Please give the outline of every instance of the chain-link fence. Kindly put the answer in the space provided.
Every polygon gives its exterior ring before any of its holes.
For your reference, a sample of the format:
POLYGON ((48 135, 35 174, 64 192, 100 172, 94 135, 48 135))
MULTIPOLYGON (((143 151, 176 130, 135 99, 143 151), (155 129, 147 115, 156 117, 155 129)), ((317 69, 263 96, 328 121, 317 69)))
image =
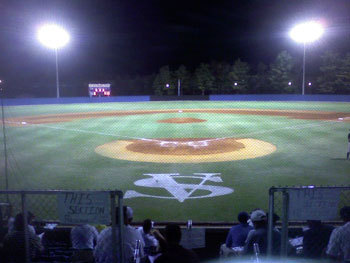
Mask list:
POLYGON ((10 262, 30 262, 38 260, 42 262, 73 262, 78 261, 93 262, 97 244, 98 235, 104 233, 108 235, 110 251, 104 251, 105 247, 101 248, 97 253, 110 255, 110 262, 123 262, 122 235, 123 215, 123 193, 119 191, 63 191, 52 190, 48 191, 0 191, 1 230, 2 258, 10 262))
POLYGON ((291 254, 307 258, 319 259, 326 256, 326 250, 330 235, 335 226, 339 225, 341 221, 340 214, 340 209, 345 206, 350 206, 350 186, 332 187, 300 186, 302 187, 271 187, 269 193, 269 215, 280 215, 281 217, 281 226, 280 230, 276 228, 273 216, 268 216, 268 243, 267 254, 272 255, 277 245, 281 255, 286 256, 291 254), (292 226, 302 227, 302 231, 296 236, 291 234, 293 231, 292 226), (279 234, 280 242, 276 242, 279 234), (276 239, 275 232, 279 232, 276 239))

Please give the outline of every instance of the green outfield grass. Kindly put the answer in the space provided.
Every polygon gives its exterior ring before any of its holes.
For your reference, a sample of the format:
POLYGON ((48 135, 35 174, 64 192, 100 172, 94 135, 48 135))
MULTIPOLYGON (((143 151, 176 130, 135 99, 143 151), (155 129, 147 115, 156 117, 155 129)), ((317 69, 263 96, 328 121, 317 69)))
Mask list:
MULTIPOLYGON (((249 211, 257 207, 268 209, 268 189, 272 186, 317 185, 335 185, 348 184, 350 177, 350 161, 346 161, 347 136, 350 126, 350 122, 336 122, 294 119, 273 116, 178 112, 142 115, 136 115, 77 120, 69 122, 34 125, 26 125, 22 127, 6 127, 8 157, 9 189, 116 189, 125 191, 135 191, 145 195, 172 196, 163 188, 141 187, 133 183, 138 180, 152 178, 143 174, 177 173, 183 176, 191 176, 195 173, 218 173, 221 180, 206 181, 204 185, 218 186, 231 188, 233 192, 225 195, 206 198, 186 199, 182 202, 176 199, 164 199, 149 197, 126 198, 125 203, 134 208, 135 220, 141 220, 148 217, 163 221, 183 221, 189 219, 196 221, 233 221, 238 212, 244 210, 249 211), (97 154, 94 150, 97 146, 113 141, 134 138, 222 138, 225 137, 250 138, 268 142, 278 147, 274 153, 258 158, 227 162, 170 164, 159 163, 135 162, 108 158, 97 154), (181 124, 158 123, 157 120, 177 117, 196 118, 207 120, 201 123, 181 124)), ((22 116, 97 111, 124 110, 180 109, 195 109, 214 108, 306 110, 350 112, 350 103, 282 102, 226 102, 158 102, 124 103, 13 106, 5 107, 5 118, 22 116)), ((200 185, 201 179, 183 177, 175 180, 179 184, 193 184, 185 189, 194 198, 210 193, 200 188, 194 190, 192 185, 200 185)), ((1 171, 1 188, 5 189, 5 179, 1 171)), ((3 161, 5 152, 1 151, 0 157, 3 161)), ((2 161, 0 168, 5 169, 2 161)))

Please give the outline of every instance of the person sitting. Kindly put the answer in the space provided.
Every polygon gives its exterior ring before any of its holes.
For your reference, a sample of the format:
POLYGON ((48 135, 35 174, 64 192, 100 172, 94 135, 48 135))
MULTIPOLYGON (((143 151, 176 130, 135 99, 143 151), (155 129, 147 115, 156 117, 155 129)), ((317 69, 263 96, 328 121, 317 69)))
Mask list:
POLYGON ((153 229, 152 222, 150 219, 147 219, 143 221, 143 226, 138 229, 140 232, 143 238, 145 244, 144 251, 146 255, 152 255, 156 254, 159 248, 160 243, 164 243, 165 239, 160 233, 158 230, 153 229))
MULTIPOLYGON (((144 246, 144 242, 142 237, 139 231, 130 225, 132 221, 133 217, 133 210, 129 207, 123 206, 124 223, 122 231, 123 231, 123 249, 125 261, 129 262, 133 261, 134 257, 134 252, 136 248, 138 240, 140 245, 139 253, 139 257, 142 258, 144 257, 144 252, 143 250, 144 246)), ((94 252, 95 263, 106 263, 113 262, 112 233, 112 227, 108 227, 103 230, 100 234, 94 252)), ((118 208, 116 208, 116 220, 119 225, 118 214, 118 208)), ((117 227, 117 234, 116 232, 117 240, 121 237, 117 227)), ((119 255, 118 246, 117 248, 117 252, 119 255)))
MULTIPOLYGON (((251 230, 248 235, 245 246, 244 247, 243 254, 247 254, 251 255, 254 254, 254 243, 258 243, 260 254, 265 256, 267 252, 267 237, 268 233, 267 224, 267 217, 265 212, 261 210, 256 210, 251 213, 250 218, 254 226, 254 230, 251 230)), ((279 232, 273 229, 272 235, 273 234, 272 255, 280 255, 281 240, 281 236, 279 232)))
POLYGON ((220 256, 224 258, 227 257, 234 255, 240 255, 243 250, 248 233, 254 228, 248 224, 249 216, 250 215, 246 212, 243 211, 239 213, 237 218, 240 223, 239 224, 232 227, 229 231, 228 235, 227 235, 225 244, 222 244, 220 248, 220 256))
POLYGON ((340 211, 340 215, 343 220, 345 223, 344 225, 336 228, 332 231, 327 248, 326 253, 328 256, 335 260, 335 261, 339 259, 345 262, 349 263, 350 261, 350 206, 344 206, 340 211))
POLYGON ((303 239, 303 253, 305 257, 310 258, 318 259, 325 255, 325 250, 327 246, 330 236, 334 228, 333 226, 322 224, 321 220, 309 220, 307 221, 309 229, 304 232, 303 239))
POLYGON ((83 225, 79 225, 72 228, 70 235, 73 250, 74 248, 75 250, 72 259, 73 262, 80 261, 88 262, 92 262, 94 261, 93 256, 93 250, 97 242, 98 234, 98 233, 97 229, 93 226, 86 224, 81 224, 83 225))
MULTIPOLYGON (((25 226, 24 217, 22 213, 16 215, 14 222, 14 228, 12 232, 7 234, 4 240, 3 249, 5 255, 4 262, 26 262, 25 236, 25 226)), ((44 249, 42 245, 39 237, 37 236, 28 228, 29 252, 29 259, 33 260, 38 257, 43 250, 44 249)))
POLYGON ((165 229, 165 237, 167 245, 164 252, 153 262, 158 263, 195 263, 199 262, 197 255, 191 250, 185 248, 180 245, 181 237, 181 230, 178 224, 168 224, 165 229))
POLYGON ((249 214, 248 213, 243 211, 239 213, 237 219, 241 223, 237 225, 232 227, 229 232, 226 239, 226 247, 229 248, 236 247, 240 247, 244 246, 248 233, 254 228, 248 225, 249 214))
MULTIPOLYGON (((34 234, 36 234, 36 232, 34 226, 31 224, 33 224, 33 220, 35 217, 33 213, 29 211, 27 213, 27 219, 28 225, 27 223, 28 231, 34 234)), ((8 222, 8 233, 10 234, 14 232, 15 230, 15 225, 14 227, 15 222, 15 218, 11 217, 9 217, 8 222)))

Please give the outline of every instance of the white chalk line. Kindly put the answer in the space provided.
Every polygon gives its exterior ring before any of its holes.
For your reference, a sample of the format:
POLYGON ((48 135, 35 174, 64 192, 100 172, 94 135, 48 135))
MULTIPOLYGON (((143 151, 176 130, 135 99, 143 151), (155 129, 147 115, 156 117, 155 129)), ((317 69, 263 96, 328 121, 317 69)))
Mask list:
MULTIPOLYGON (((153 139, 138 137, 119 135, 109 133, 94 131, 90 131, 79 129, 73 129, 54 126, 41 124, 32 124, 28 123, 24 124, 21 122, 17 122, 5 121, 6 123, 13 124, 19 124, 25 126, 27 125, 36 127, 67 131, 83 133, 108 136, 119 138, 122 138, 138 140, 151 141, 162 143, 171 143, 175 141, 168 141, 153 139)), ((200 141, 195 142, 206 142, 222 140, 235 138, 240 137, 245 137, 253 135, 272 133, 278 131, 282 130, 297 129, 302 129, 312 127, 326 126, 324 125, 327 124, 344 123, 341 121, 324 121, 321 123, 319 122, 315 123, 303 124, 290 126, 279 128, 267 130, 252 132, 247 133, 235 134, 235 136, 215 138, 211 139, 208 139, 200 141)))

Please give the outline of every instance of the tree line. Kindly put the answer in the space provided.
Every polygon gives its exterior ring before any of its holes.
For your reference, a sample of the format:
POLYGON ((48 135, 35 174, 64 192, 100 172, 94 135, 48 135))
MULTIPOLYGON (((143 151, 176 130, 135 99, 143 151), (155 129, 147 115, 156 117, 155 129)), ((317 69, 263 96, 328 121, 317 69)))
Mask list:
MULTIPOLYGON (((286 51, 282 51, 276 57, 271 64, 268 65, 261 63, 253 67, 248 63, 239 59, 235 60, 232 64, 225 62, 220 62, 202 63, 191 71, 184 65, 179 66, 176 70, 167 65, 162 66, 156 74, 145 76, 141 76, 125 78, 120 77, 114 81, 116 89, 123 86, 123 93, 130 95, 177 95, 179 82, 181 95, 235 94, 301 94, 302 72, 302 66, 300 57, 297 59, 286 51)), ((307 64, 307 69, 314 68, 313 72, 307 72, 306 94, 350 94, 350 53, 342 54, 330 51, 327 51, 321 55, 316 64, 307 64)))

